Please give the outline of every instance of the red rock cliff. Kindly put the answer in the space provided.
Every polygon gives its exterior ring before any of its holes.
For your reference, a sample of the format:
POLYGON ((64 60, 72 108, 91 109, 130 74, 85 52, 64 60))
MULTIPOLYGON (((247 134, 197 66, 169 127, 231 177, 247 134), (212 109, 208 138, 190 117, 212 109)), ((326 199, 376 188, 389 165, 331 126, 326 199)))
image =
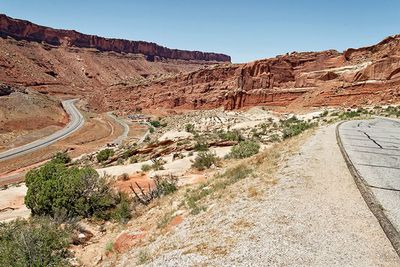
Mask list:
POLYGON ((83 48, 95 48, 101 51, 109 51, 140 54, 146 55, 149 61, 153 61, 158 58, 186 60, 212 61, 223 62, 230 62, 231 58, 227 55, 214 53, 209 53, 197 51, 190 51, 171 49, 153 43, 141 41, 133 41, 118 39, 105 38, 97 36, 84 34, 71 30, 60 30, 42 26, 23 20, 14 19, 0 13, 0 37, 5 37, 9 36, 19 40, 24 40, 47 43, 56 46, 71 46, 83 48))

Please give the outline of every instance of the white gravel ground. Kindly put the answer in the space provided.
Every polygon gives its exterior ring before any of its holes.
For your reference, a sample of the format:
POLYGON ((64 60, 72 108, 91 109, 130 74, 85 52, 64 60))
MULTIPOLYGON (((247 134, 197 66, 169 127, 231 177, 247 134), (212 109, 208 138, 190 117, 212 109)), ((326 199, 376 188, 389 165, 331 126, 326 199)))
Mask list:
MULTIPOLYGON (((328 126, 320 130, 303 145, 299 153, 289 158, 286 164, 279 172, 277 185, 272 187, 262 184, 256 177, 245 184, 241 183, 234 185, 238 194, 229 201, 222 202, 216 199, 215 204, 199 215, 186 218, 175 230, 158 238, 145 249, 152 258, 148 266, 400 266, 400 261, 377 221, 366 205, 351 177, 338 148, 335 137, 335 126, 328 126), (260 198, 247 197, 245 192, 239 194, 242 187, 255 185, 260 190, 265 188, 260 198)), ((120 257, 119 266, 133 266, 137 261, 138 249, 120 257)))

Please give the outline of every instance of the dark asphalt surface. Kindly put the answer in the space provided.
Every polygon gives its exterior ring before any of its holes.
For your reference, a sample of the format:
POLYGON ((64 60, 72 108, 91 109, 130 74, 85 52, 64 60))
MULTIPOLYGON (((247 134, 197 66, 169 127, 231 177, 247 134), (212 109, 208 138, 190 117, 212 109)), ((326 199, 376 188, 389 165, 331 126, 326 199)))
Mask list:
POLYGON ((398 231, 400 230, 400 120, 380 118, 369 120, 364 120, 348 121, 339 126, 339 134, 343 144, 344 148, 353 164, 367 185, 371 190, 383 208, 386 215, 398 231))

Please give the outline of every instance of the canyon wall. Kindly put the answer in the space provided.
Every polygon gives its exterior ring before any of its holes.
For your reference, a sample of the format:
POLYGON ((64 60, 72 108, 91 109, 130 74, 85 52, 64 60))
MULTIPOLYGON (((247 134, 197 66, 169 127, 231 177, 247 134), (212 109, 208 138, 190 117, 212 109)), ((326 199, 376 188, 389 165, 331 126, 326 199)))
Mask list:
POLYGON ((317 52, 306 52, 300 53, 294 52, 268 59, 260 60, 246 64, 226 65, 215 66, 144 85, 110 87, 102 100, 103 105, 111 109, 120 109, 121 113, 130 112, 135 108, 139 107, 147 109, 201 109, 216 108, 222 106, 226 109, 237 109, 255 106, 275 106, 295 108, 326 106, 341 106, 346 107, 387 103, 398 103, 400 99, 400 36, 392 36, 373 46, 356 49, 350 49, 342 53, 332 50, 317 52), (121 102, 119 95, 125 95, 121 102))
POLYGON ((14 19, 0 13, 0 36, 4 38, 8 36, 20 40, 25 40, 37 42, 43 42, 55 46, 64 46, 86 48, 94 48, 100 51, 111 51, 121 53, 127 53, 142 54, 146 56, 149 61, 153 61, 159 58, 186 60, 207 61, 226 62, 230 62, 230 57, 224 54, 208 53, 197 51, 189 51, 174 49, 170 49, 153 43, 141 41, 132 41, 120 39, 115 39, 83 34, 72 30, 60 30, 42 26, 23 20, 14 19))

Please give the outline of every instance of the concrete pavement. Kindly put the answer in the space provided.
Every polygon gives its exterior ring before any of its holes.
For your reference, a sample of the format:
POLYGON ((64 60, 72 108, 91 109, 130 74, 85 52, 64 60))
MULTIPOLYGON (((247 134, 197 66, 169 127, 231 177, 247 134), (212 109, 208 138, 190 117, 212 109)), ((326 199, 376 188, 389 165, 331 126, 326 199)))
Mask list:
POLYGON ((342 145, 357 173, 360 177, 362 182, 368 190, 373 196, 378 205, 398 233, 400 230, 400 120, 381 118, 376 118, 371 120, 358 120, 345 122, 339 126, 338 131, 342 145))

